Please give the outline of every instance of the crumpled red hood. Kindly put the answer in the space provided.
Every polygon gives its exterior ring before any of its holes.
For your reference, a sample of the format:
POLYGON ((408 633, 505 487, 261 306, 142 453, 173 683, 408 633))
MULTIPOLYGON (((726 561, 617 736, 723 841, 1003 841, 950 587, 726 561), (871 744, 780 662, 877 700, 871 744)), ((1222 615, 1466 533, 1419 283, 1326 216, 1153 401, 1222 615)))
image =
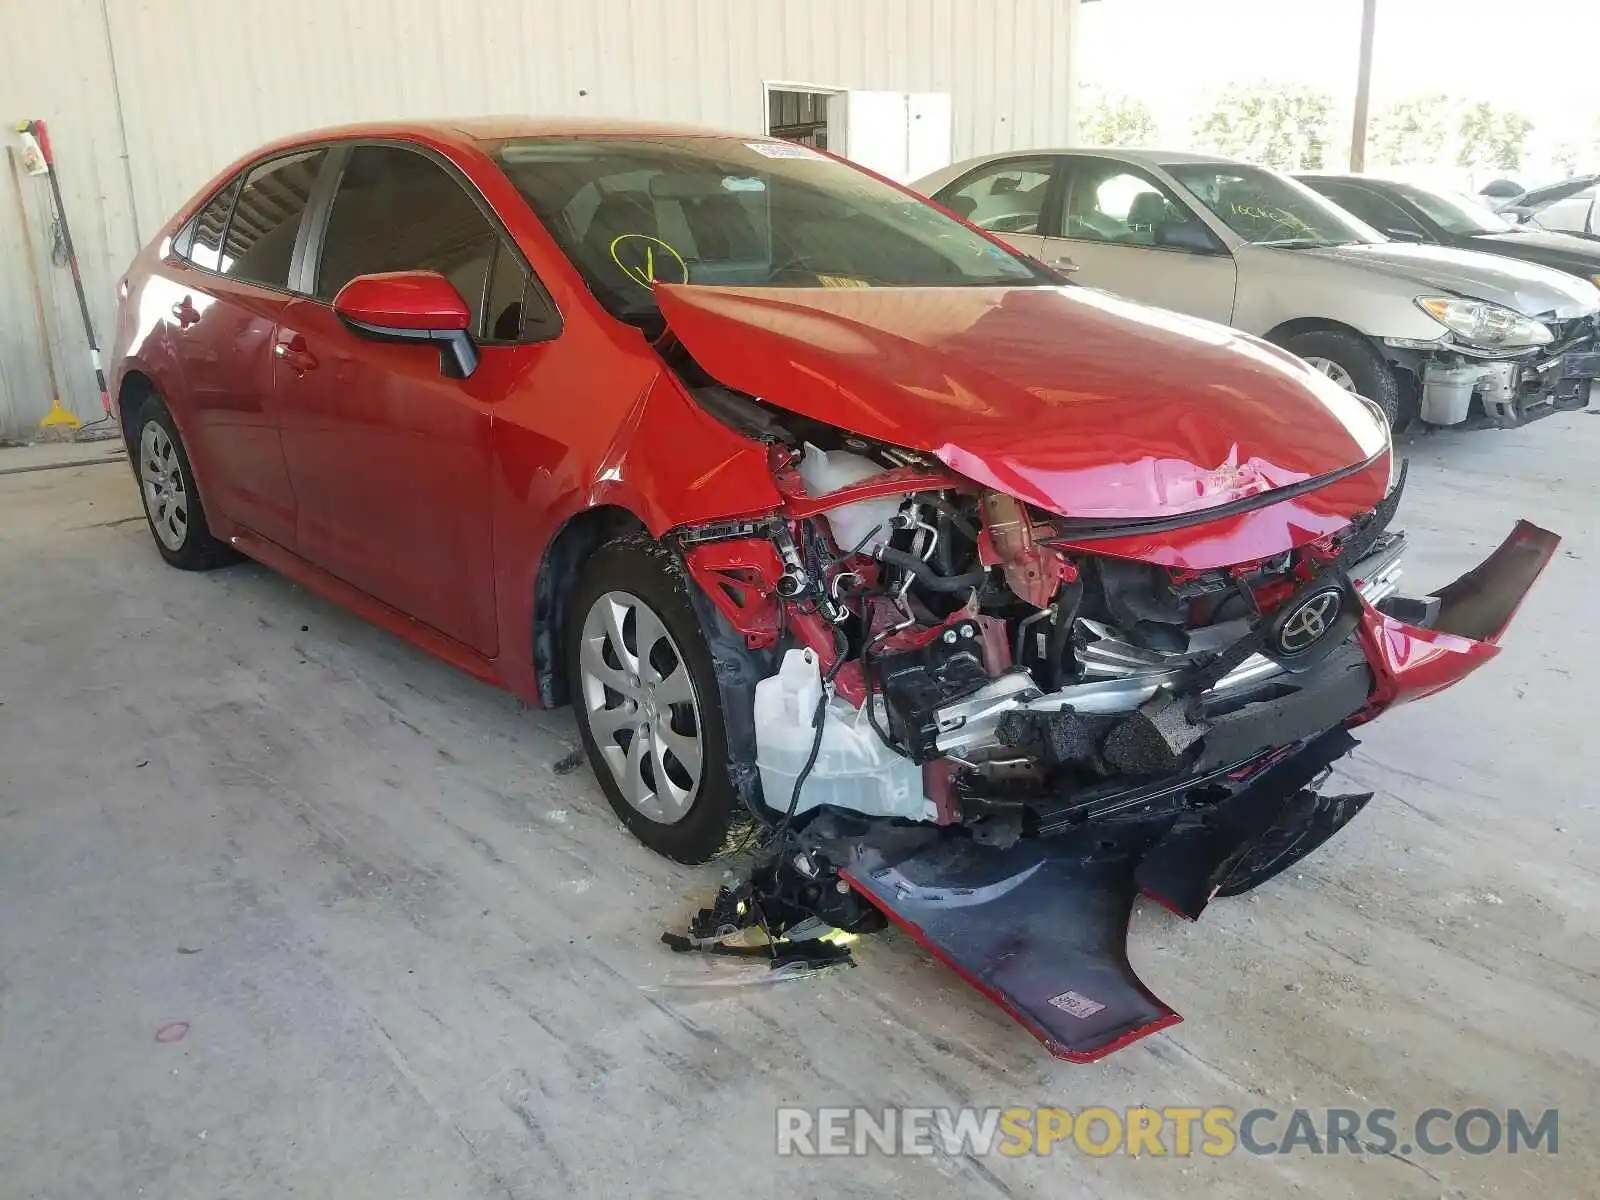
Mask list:
MULTIPOLYGON (((1275 346, 1219 326, 1080 288, 738 288, 657 284, 656 299, 671 330, 711 377, 780 407, 875 439, 933 454, 954 471, 1064 516, 1107 519, 1158 518, 1196 512, 1339 471, 1373 458, 1386 446, 1386 430, 1367 405, 1275 346)), ((1381 498, 1381 475, 1376 486, 1350 491, 1347 518, 1381 498)))

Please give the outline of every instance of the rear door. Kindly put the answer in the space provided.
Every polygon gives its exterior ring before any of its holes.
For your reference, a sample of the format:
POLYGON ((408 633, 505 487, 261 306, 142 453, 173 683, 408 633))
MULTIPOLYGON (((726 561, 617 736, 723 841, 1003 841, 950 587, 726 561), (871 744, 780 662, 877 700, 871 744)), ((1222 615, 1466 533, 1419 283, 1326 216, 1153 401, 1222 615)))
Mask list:
POLYGON ((983 164, 942 188, 934 198, 938 203, 979 228, 995 234, 1022 253, 1040 259, 1044 246, 1043 233, 1056 198, 1057 176, 1055 161, 1048 157, 1034 156, 1002 159, 983 164))
POLYGON ((227 517, 286 547, 294 544, 296 507, 271 398, 273 330, 292 297, 287 289, 308 200, 328 151, 323 147, 273 157, 250 168, 226 185, 181 233, 177 249, 187 262, 173 277, 178 286, 171 305, 172 337, 187 392, 176 411, 201 472, 207 502, 227 517))
POLYGON ((274 335, 275 379, 286 453, 298 503, 300 552, 323 569, 487 657, 498 651, 490 512, 491 428, 496 408, 543 348, 526 345, 524 297, 530 294, 530 269, 473 188, 440 159, 418 148, 390 143, 351 146, 315 241, 319 249, 307 266, 309 296, 287 306, 274 335), (347 330, 330 304, 342 286, 359 275, 400 270, 433 270, 444 275, 468 303, 481 353, 477 371, 467 380, 445 377, 436 347, 374 341, 347 330))
POLYGON ((1235 262, 1228 251, 1184 200, 1142 168, 1116 159, 1087 156, 1062 157, 1062 204, 1055 223, 1046 229, 1042 259, 1056 268, 1073 271, 1078 282, 1147 303, 1224 323, 1232 320, 1236 281, 1235 262))

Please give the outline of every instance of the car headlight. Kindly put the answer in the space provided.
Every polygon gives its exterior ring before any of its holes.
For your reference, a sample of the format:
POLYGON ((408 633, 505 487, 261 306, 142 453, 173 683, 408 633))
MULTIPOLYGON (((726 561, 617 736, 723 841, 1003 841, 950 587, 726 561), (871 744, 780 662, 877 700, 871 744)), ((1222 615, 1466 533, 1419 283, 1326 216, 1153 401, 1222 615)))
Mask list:
POLYGON ((1493 349, 1505 349, 1547 345, 1553 339, 1550 330, 1543 324, 1503 306, 1481 301, 1449 297, 1419 297, 1415 304, 1469 345, 1493 349))

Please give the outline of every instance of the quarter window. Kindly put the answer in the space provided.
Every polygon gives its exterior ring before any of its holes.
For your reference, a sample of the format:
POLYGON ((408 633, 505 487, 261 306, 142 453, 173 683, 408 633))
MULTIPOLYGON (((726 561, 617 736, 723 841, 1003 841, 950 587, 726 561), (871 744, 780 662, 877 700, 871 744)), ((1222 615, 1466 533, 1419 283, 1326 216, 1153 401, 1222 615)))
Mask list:
MULTIPOLYGON (((211 268, 227 276, 276 288, 286 287, 301 219, 320 165, 327 156, 326 149, 315 149, 275 159, 254 168, 246 178, 229 220, 220 260, 211 268)), ((198 258, 200 239, 197 230, 195 249, 198 258)))
POLYGON ((482 326, 478 333, 483 340, 501 342, 516 341, 522 338, 529 282, 529 277, 518 256, 503 238, 496 242, 485 297, 482 326))
MULTIPOLYGON (((423 155, 396 146, 357 146, 349 158, 329 217, 315 295, 330 301, 347 282, 360 275, 407 270, 435 270, 451 282, 467 304, 473 318, 470 328, 481 331, 491 262, 501 235, 458 183, 439 166, 423 155)), ((514 285, 502 279, 490 310, 497 325, 511 303, 508 297, 514 285)))
POLYGON ((192 220, 180 238, 177 251, 197 266, 212 271, 218 270, 221 262, 221 250, 229 215, 240 186, 240 180, 236 177, 216 195, 192 220))

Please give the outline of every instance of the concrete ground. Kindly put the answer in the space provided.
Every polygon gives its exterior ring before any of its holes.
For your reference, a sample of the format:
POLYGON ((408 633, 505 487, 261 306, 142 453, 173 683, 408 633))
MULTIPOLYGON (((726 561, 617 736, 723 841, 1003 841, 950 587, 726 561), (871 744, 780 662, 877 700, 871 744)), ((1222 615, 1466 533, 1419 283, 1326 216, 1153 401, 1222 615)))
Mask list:
POLYGON ((1465 685, 1370 726, 1344 773, 1378 797, 1335 843, 1252 898, 1219 903, 1194 927, 1142 903, 1131 930, 1134 965, 1188 1020, 1088 1068, 1053 1062, 1028 1035, 900 935, 866 942, 858 969, 777 987, 713 993, 669 986, 685 968, 656 943, 712 892, 719 873, 661 862, 624 836, 588 775, 551 770, 575 742, 568 715, 531 713, 252 564, 199 577, 166 569, 153 550, 126 467, 108 464, 0 476, 0 1197, 525 1197, 557 1194, 1140 1197, 1594 1196, 1600 1076, 1600 815, 1597 811, 1600 538, 1595 509, 1600 419, 1573 414, 1517 432, 1430 436, 1412 444, 1410 582, 1421 590, 1456 576, 1524 515, 1568 537, 1497 660, 1465 685), (1560 1109, 1559 1153, 1372 1157, 957 1157, 800 1160, 773 1157, 775 1105, 1390 1106, 1407 1119, 1430 1107, 1560 1109))

